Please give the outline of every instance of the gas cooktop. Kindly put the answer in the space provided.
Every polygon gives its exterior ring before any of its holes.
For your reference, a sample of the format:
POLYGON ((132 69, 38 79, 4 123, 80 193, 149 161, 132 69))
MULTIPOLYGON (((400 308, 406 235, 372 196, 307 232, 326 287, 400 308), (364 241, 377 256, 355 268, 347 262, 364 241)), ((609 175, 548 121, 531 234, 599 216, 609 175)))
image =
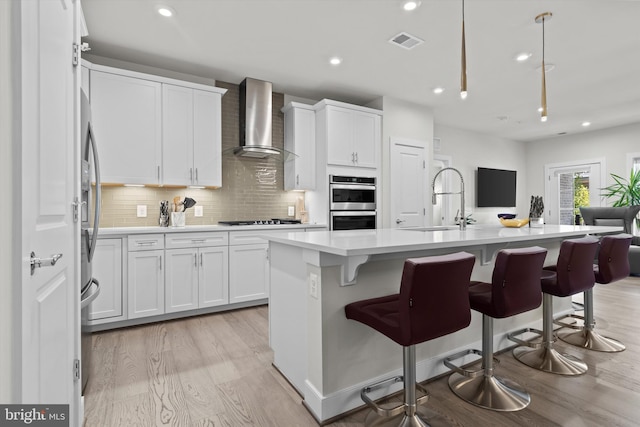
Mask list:
POLYGON ((231 226, 250 225, 282 225, 301 224, 301 220, 295 219, 271 219, 267 220, 249 220, 227 221, 219 221, 218 224, 223 225, 231 226))

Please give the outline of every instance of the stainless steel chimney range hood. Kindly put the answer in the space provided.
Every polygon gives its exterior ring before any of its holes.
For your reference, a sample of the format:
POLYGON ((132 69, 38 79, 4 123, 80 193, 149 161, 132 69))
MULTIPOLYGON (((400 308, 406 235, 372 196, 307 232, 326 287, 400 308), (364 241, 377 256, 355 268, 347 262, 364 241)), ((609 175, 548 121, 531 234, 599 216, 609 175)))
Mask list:
POLYGON ((272 145, 272 83, 252 78, 246 78, 240 83, 239 106, 239 127, 240 145, 232 151, 238 156, 261 159, 285 155, 285 159, 290 154, 294 154, 272 145))

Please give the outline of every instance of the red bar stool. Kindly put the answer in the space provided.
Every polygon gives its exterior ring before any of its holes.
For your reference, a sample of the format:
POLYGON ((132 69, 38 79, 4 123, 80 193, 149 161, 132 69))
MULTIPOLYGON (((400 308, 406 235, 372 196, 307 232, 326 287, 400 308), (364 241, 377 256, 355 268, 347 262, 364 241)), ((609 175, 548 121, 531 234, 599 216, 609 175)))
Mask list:
MULTIPOLYGON (((572 345, 591 350, 606 352, 619 352, 625 350, 625 345, 616 340, 601 335, 595 331, 595 321, 593 311, 593 287, 584 292, 584 316, 570 315, 583 321, 583 326, 578 326, 562 322, 555 323, 578 331, 559 330, 558 335, 560 339, 572 345)), ((603 237, 600 242, 600 250, 598 254, 598 264, 593 266, 596 282, 600 284, 607 284, 628 277, 630 273, 630 266, 628 256, 632 236, 627 233, 603 237)))
POLYGON ((498 411, 516 411, 525 408, 530 402, 530 396, 521 386, 512 381, 494 376, 494 365, 500 362, 493 357, 493 319, 510 317, 539 307, 542 299, 540 284, 540 277, 547 250, 540 247, 502 250, 497 254, 491 283, 473 282, 469 290, 471 308, 483 314, 482 350, 466 350, 445 358, 444 365, 455 371, 449 378, 449 386, 454 393, 464 400, 477 406, 498 411), (472 371, 463 369, 453 364, 453 360, 459 359, 470 354, 482 355, 482 369, 472 371))
POLYGON ((521 362, 538 370, 561 375, 577 375, 584 374, 587 370, 587 366, 582 360, 567 354, 560 354, 554 347, 555 338, 553 328, 553 296, 566 297, 591 289, 595 283, 592 264, 598 245, 598 240, 588 236, 582 238, 566 240, 562 242, 556 266, 545 267, 541 281, 541 286, 543 294, 543 331, 530 328, 523 329, 509 334, 507 338, 521 345, 513 350, 514 357, 521 362), (543 337, 541 342, 526 342, 515 337, 527 332, 534 333, 543 337))
POLYGON ((388 379, 363 388, 361 392, 361 399, 374 410, 367 415, 365 426, 373 423, 377 426, 428 426, 423 414, 417 407, 428 399, 428 392, 416 382, 415 345, 430 340, 455 332, 468 326, 471 318, 468 293, 471 273, 475 262, 475 257, 465 251, 448 255, 409 259, 405 260, 400 289, 400 293, 383 297, 359 301, 349 304, 345 308, 346 317, 362 323, 383 334, 403 347, 403 376, 388 379), (404 404, 390 409, 381 408, 366 395, 387 384, 404 381, 404 404), (416 388, 420 388, 425 395, 416 399, 416 388))

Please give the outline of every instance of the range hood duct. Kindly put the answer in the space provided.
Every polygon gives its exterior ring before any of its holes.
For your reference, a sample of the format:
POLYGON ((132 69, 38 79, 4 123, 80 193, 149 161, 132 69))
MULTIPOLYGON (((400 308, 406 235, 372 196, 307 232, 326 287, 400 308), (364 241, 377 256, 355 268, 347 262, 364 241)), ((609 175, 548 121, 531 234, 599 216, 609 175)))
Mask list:
POLYGON ((279 156, 283 153, 283 150, 272 146, 272 83, 250 78, 245 78, 240 85, 240 115, 239 119, 240 131, 240 146, 234 149, 234 154, 245 157, 260 158, 279 156))

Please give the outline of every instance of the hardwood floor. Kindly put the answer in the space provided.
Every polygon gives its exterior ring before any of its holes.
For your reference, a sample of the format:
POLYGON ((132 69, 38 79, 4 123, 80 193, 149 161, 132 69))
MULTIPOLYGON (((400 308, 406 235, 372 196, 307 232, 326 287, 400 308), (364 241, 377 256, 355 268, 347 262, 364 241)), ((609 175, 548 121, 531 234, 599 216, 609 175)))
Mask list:
MULTIPOLYGON (((268 309, 264 306, 94 334, 91 379, 85 394, 86 427, 147 426, 272 426, 277 427, 318 425, 301 403, 301 398, 271 365, 272 353, 268 345, 268 309)), ((640 277, 633 277, 607 286, 597 285, 594 291, 594 306, 599 331, 625 342, 628 350, 615 354, 582 351, 558 341, 557 348, 582 358, 589 365, 589 373, 578 377, 563 377, 533 370, 514 360, 510 352, 499 355, 501 363, 496 369, 498 375, 516 380, 530 392, 533 400, 529 407, 519 412, 503 413, 477 408, 462 401, 449 390, 446 377, 426 383, 431 397, 425 406, 433 426, 590 426, 639 426, 640 415, 640 277)), ((329 425, 339 427, 362 425, 367 409, 362 409, 329 425)))

